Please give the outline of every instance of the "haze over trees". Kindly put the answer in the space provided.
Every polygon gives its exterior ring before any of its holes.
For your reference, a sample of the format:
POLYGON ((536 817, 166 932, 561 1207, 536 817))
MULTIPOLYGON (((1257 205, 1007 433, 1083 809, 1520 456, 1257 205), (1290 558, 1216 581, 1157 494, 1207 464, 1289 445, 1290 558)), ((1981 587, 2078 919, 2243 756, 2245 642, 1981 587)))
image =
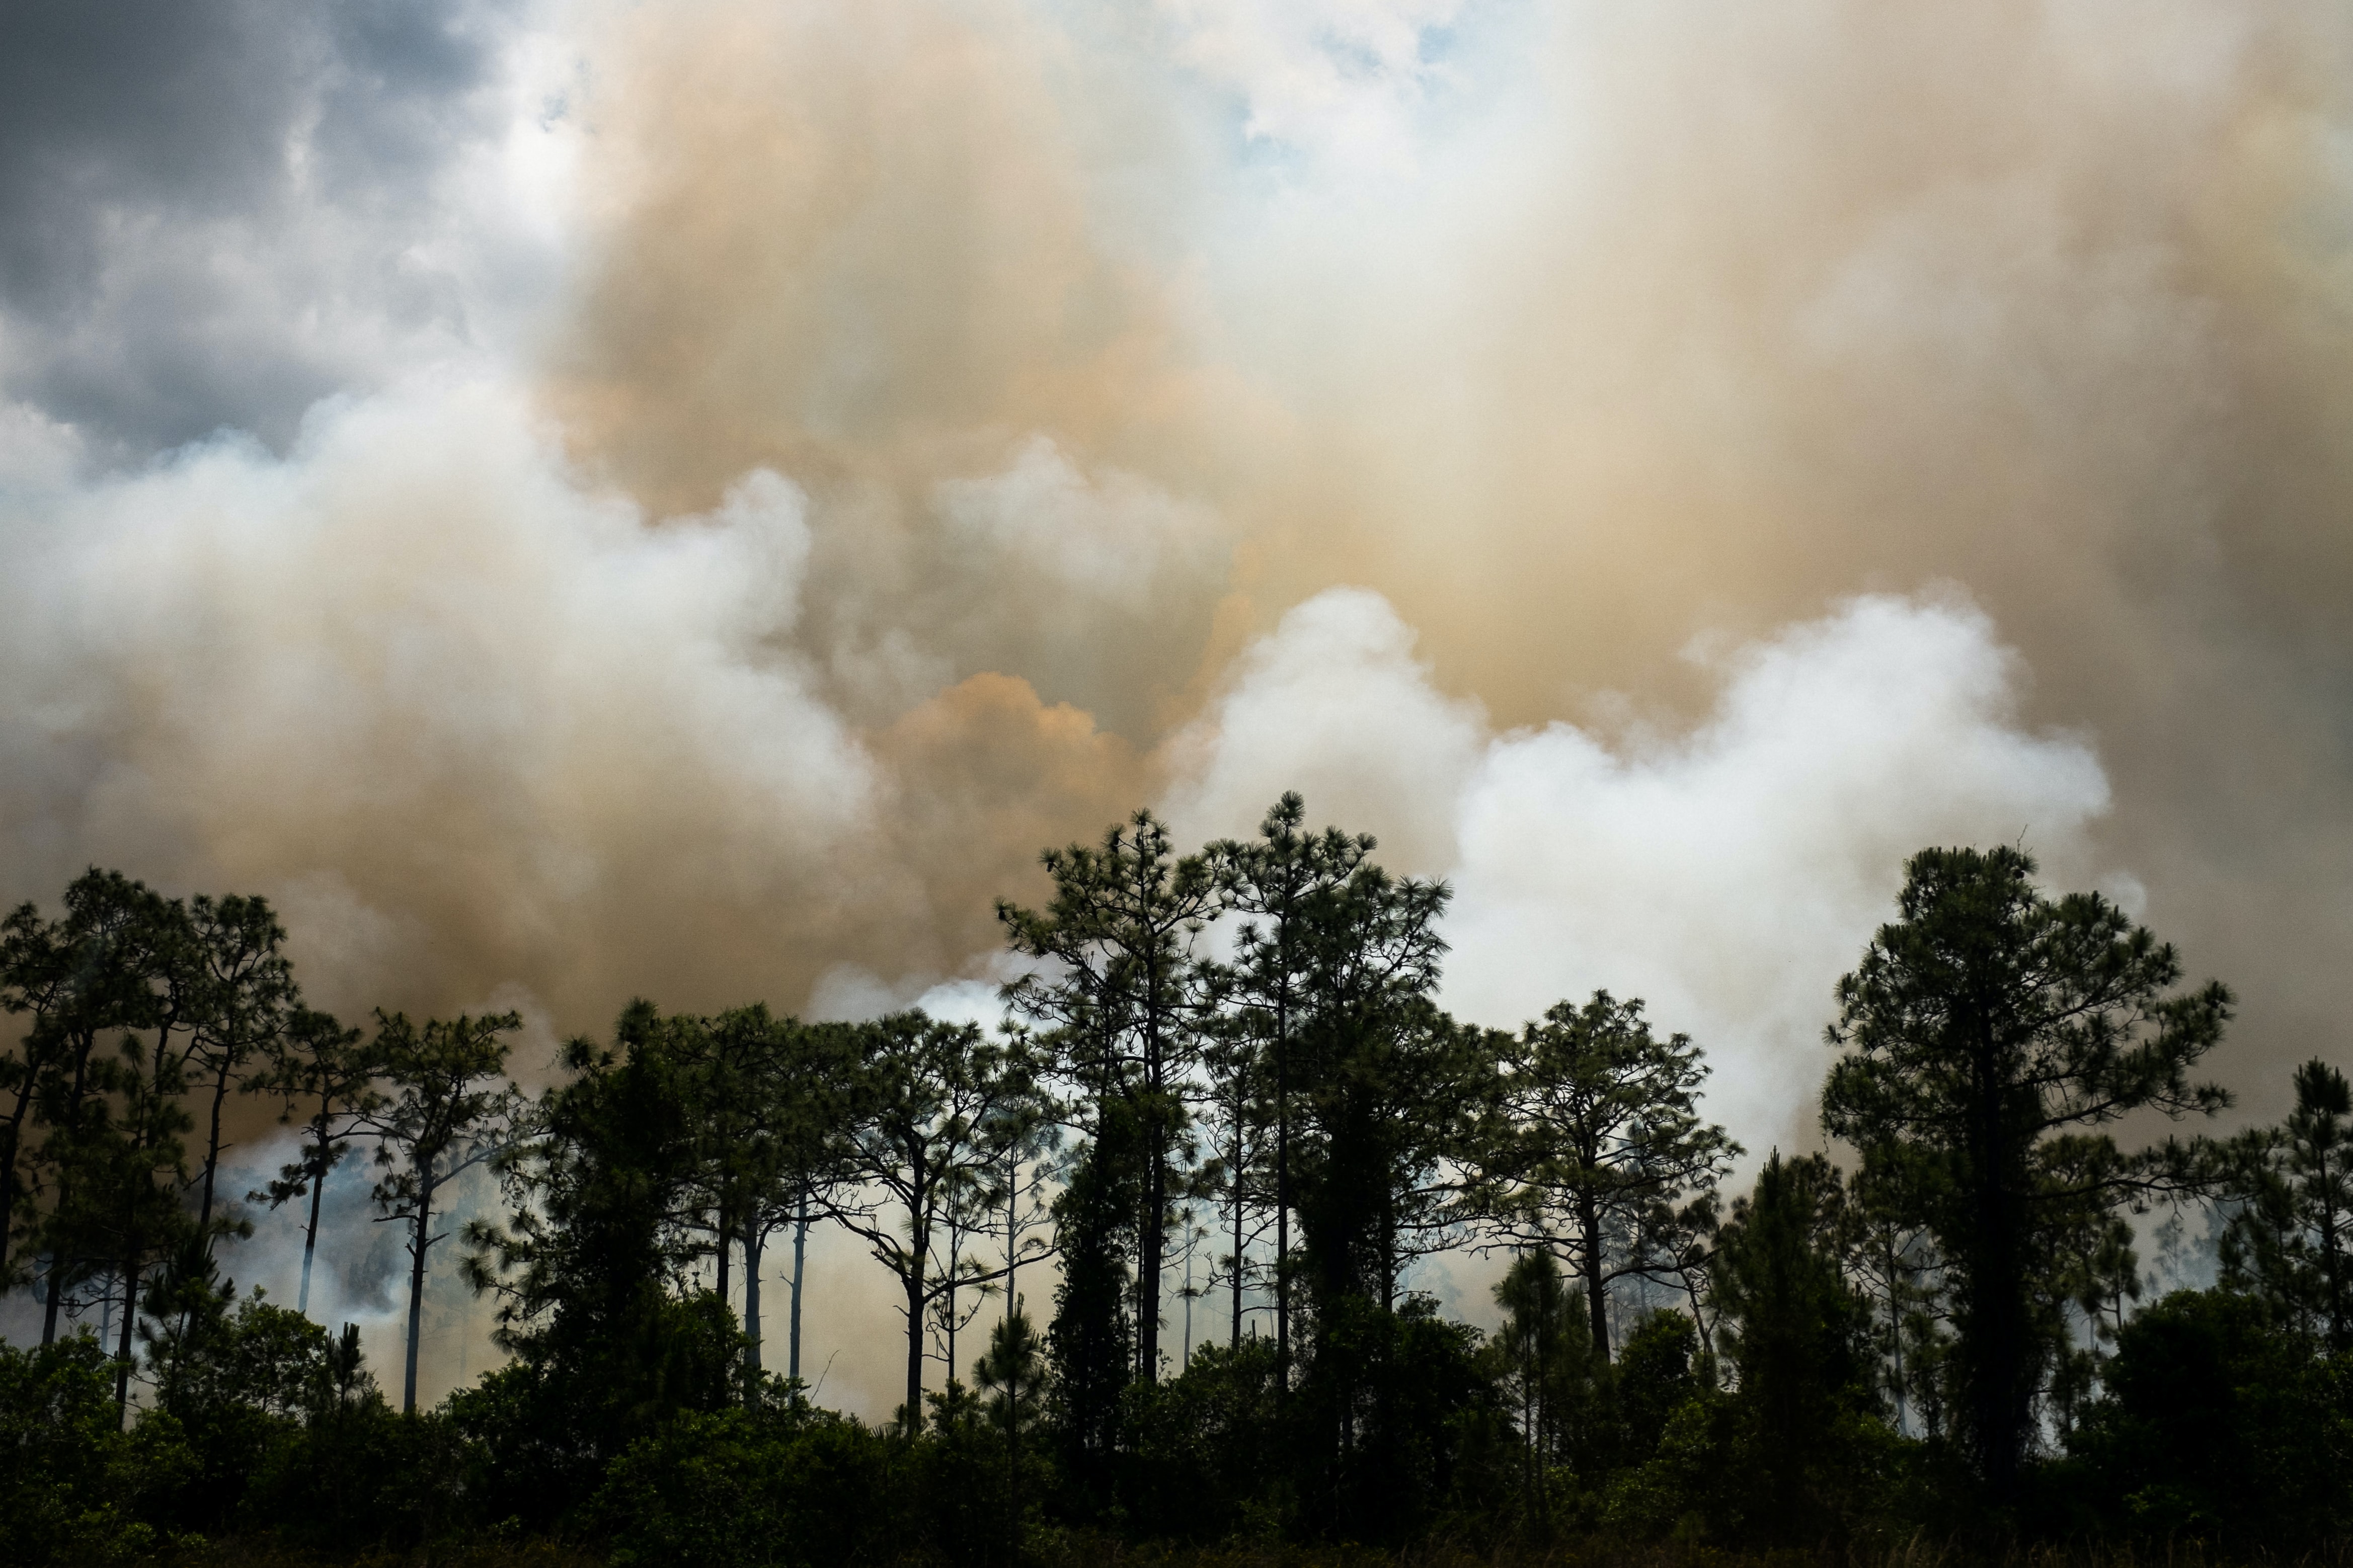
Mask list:
POLYGON ((528 1096, 507 1077, 514 1016, 344 1025, 306 1007, 261 900, 171 900, 112 871, 78 879, 54 919, 27 905, 0 927, 0 997, 18 1026, 0 1077, 8 1283, 39 1303, 40 1343, 0 1349, 0 1540, 24 1563, 136 1552, 157 1531, 269 1533, 345 1552, 494 1528, 607 1543, 642 1563, 1022 1562, 1050 1538, 1550 1541, 1593 1532, 1766 1547, 2045 1533, 2203 1534, 2252 1550, 2335 1540, 2353 1515, 2353 1352, 2347 1348, 2353 1093, 2325 1061, 2299 1069, 2287 1123, 2220 1142, 2197 1132, 2226 1099, 2199 1076, 2231 1017, 2227 989, 2185 986, 2179 955, 2095 894, 2048 894, 2019 850, 1926 849, 1909 862, 1896 910, 1829 997, 1828 1153, 1768 1150, 1746 1191, 1728 1185, 1746 1153, 1706 1113, 1704 1043, 1659 1030, 1638 998, 1563 999, 1514 1034, 1460 1022, 1440 1005, 1446 887, 1385 872, 1368 837, 1310 829, 1293 795, 1249 838, 1184 852, 1146 812, 1043 859, 1052 897, 997 910, 1022 973, 997 1030, 911 1013, 808 1025, 754 1004, 708 1017, 633 1002, 607 1037, 567 1042, 552 1089, 528 1096), (843 1228, 894 1281, 905 1374, 896 1418, 878 1427, 818 1408, 798 1373, 802 1246, 812 1224, 843 1228), (362 1362, 357 1330, 309 1320, 311 1258, 360 1244, 321 1222, 322 1184, 364 1147, 378 1214, 404 1237, 406 1328, 397 1412, 362 1362), (299 1152, 250 1203, 305 1205, 303 1287, 292 1310, 238 1289, 226 1268, 248 1222, 220 1182, 228 1110, 244 1095, 280 1110, 299 1152), (417 1353, 427 1291, 464 1289, 492 1302, 504 1364, 420 1409, 417 1353), (2168 1207, 2213 1219, 2220 1283, 2144 1303, 2140 1216, 2168 1207), (1446 1248, 1496 1256, 1498 1331, 1482 1336, 1419 1288, 1418 1260, 1446 1248), (786 1369, 773 1366, 762 1289, 776 1237, 794 1237, 786 1369), (1217 1293, 1218 1331, 1172 1346, 1190 1291, 1217 1293), (459 1226, 459 1191, 496 1200, 459 1226))

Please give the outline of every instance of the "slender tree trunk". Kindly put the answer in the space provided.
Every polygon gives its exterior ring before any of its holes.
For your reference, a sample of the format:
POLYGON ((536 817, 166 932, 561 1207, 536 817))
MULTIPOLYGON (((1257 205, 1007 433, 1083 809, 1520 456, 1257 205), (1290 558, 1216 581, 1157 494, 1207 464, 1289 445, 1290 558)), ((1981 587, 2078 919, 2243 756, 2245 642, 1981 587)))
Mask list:
POLYGON ((1288 1251, 1291 1199, 1289 1157, 1289 1104, 1287 1066, 1288 963, 1287 953, 1288 923, 1286 920, 1277 939, 1278 982, 1277 985, 1275 1049, 1277 1139, 1276 1147, 1276 1309, 1277 1396, 1279 1407, 1287 1404, 1290 1373, 1291 1340, 1288 1251))
MULTIPOLYGON (((1017 1353, 1013 1335, 1008 1329, 1007 1339, 1009 1363, 1006 1387, 1008 1423, 1008 1561, 1019 1560, 1021 1506, 1018 1494, 1018 1392, 1025 1358, 1017 1353)), ((1008 1303, 1011 1300, 1008 1270, 1008 1303)))
POLYGON ((802 1353, 802 1308, 806 1243, 809 1226, 808 1200, 804 1189, 795 1226, 794 1260, 789 1302, 788 1354, 788 1380, 797 1384, 801 1377, 802 1353))
POLYGON ((949 1268, 943 1299, 945 1311, 944 1331, 946 1359, 946 1381, 951 1385, 956 1381, 958 1371, 957 1348, 957 1278, 960 1262, 961 1243, 957 1226, 950 1226, 949 1268))
POLYGON ((1583 1246, 1583 1260, 1590 1317, 1589 1329, 1592 1342, 1604 1365, 1612 1359, 1607 1311, 1607 1296, 1600 1218, 1589 1193, 1578 1194, 1579 1222, 1583 1246))
POLYGON ((902 1276, 907 1297, 907 1384, 904 1429, 911 1437, 922 1430, 923 1314, 931 1213, 929 1186, 925 1180, 924 1151, 917 1146, 908 1163, 911 1177, 908 1208, 909 1243, 902 1276))
POLYGON ((911 1250, 907 1269, 902 1278, 906 1299, 905 1309, 909 1324, 906 1352, 906 1383, 903 1429, 910 1437, 921 1431, 922 1423, 923 1368, 923 1255, 911 1250))
POLYGON ((2346 1323, 2341 1278, 2339 1221, 2326 1145, 2320 1151, 2318 1174, 2323 1205, 2321 1236, 2329 1317, 2329 1345, 2334 1350, 2342 1350, 2346 1343, 2346 1323))
POLYGON ((430 1241, 429 1230, 434 1184, 429 1163, 420 1169, 418 1198, 411 1247, 412 1260, 404 1387, 404 1415, 415 1415, 417 1373, 421 1335, 421 1308, 426 1281, 426 1258, 430 1241))
MULTIPOLYGON (((1151 1107, 1146 1121, 1149 1141, 1145 1223, 1138 1275, 1138 1321, 1137 1368, 1140 1380, 1149 1384, 1157 1381, 1161 1290, 1167 1198, 1166 1131, 1162 1093, 1164 1076, 1157 1017, 1147 1018, 1145 1047, 1145 1087, 1151 1107)), ((1157 964, 1147 973, 1146 984, 1156 988, 1157 964)))
POLYGON ((44 1310, 41 1343, 44 1348, 51 1346, 55 1341, 60 1303, 58 1280, 59 1260, 54 1247, 44 1251, 40 1275, 43 1288, 44 1310))
POLYGON ((211 1254, 213 1237, 210 1223, 215 1199, 216 1178, 221 1149, 221 1124, 224 1103, 229 1085, 229 1070, 225 1062, 216 1078, 210 1112, 207 1149, 204 1167, 198 1228, 198 1234, 206 1256, 211 1254))
POLYGON ((1897 1436, 1908 1436, 1906 1393, 1904 1375, 1900 1308, 1901 1302, 1901 1278, 1898 1250, 1891 1230, 1887 1243, 1887 1271, 1890 1303, 1890 1341, 1893 1366, 1897 1436))
POLYGON ((135 1252, 126 1253, 121 1273, 124 1297, 124 1311, 118 1345, 116 1387, 119 1429, 126 1419, 128 1387, 132 1366, 132 1333, 137 1314, 136 1308, 140 1271, 135 1252))
POLYGON ((723 1305, 732 1305, 730 1270, 731 1229, 723 1212, 718 1216, 716 1256, 716 1291, 723 1305))
POLYGON ((1231 1288, 1230 1348, 1238 1352, 1241 1340, 1244 1253, 1243 1178, 1246 1150, 1242 1128, 1247 1101, 1240 1086, 1247 1080, 1238 1069, 1233 1174, 1233 1246, 1231 1288))
POLYGON ((1399 1268, 1398 1258, 1397 1226, 1393 1191, 1385 1191, 1380 1206, 1380 1261, 1382 1301, 1384 1312, 1393 1312, 1399 1268))
POLYGON ((1979 1047, 1978 1097, 1977 1256, 1970 1272, 1963 1346, 1975 1340, 1971 1407, 1973 1432, 1983 1476, 1995 1502, 2005 1505, 2014 1500, 2031 1394, 2024 1385, 2028 1332, 2017 1197, 2011 1188, 1996 1048, 1989 1029, 1979 1047))
POLYGON ((316 1244, 321 1219, 329 1142, 324 1134, 322 1122, 320 1142, 316 1146, 311 1175, 311 1201, 297 1311, 306 1317, 316 1244))
POLYGON ((762 1370, 761 1279, 763 1249, 767 1224, 756 1216, 744 1225, 742 1245, 744 1252, 744 1302, 743 1321, 745 1334, 746 1405, 755 1409, 759 1404, 762 1370))

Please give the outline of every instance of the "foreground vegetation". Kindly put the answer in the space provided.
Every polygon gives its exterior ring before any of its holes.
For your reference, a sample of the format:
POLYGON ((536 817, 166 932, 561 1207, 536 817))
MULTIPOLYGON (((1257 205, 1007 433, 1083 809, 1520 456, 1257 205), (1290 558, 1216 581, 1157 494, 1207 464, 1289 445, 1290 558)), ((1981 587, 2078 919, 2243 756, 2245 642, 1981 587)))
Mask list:
POLYGON ((2300 1068, 2289 1122, 2223 1142, 2190 1135, 2126 1148, 2111 1130, 2135 1112, 2195 1121, 2227 1103, 2194 1073, 2224 1037, 2229 993, 2181 986, 2178 956, 2095 894, 2048 896, 2017 851, 1925 850, 1909 863, 1899 909, 1837 989, 1822 1121, 1852 1163, 1770 1153, 1747 1193, 1721 1190, 1742 1150, 1702 1115, 1703 1053, 1605 992, 1506 1034, 1459 1024, 1436 1006, 1446 889, 1383 873, 1366 839, 1309 832, 1287 796, 1254 838, 1181 857, 1150 816, 1047 858, 1052 902, 1000 910, 1012 949, 1034 963, 997 1033, 913 1015, 808 1026, 754 1006, 707 1018, 632 1005, 607 1042, 573 1041, 558 1087, 527 1099, 503 1075, 512 1016, 343 1026, 303 1006, 259 900, 170 901, 111 872, 77 881, 58 920, 20 909, 0 943, 0 995, 26 1025, 5 1068, 8 1268, 43 1304, 42 1342, 0 1349, 0 1556, 11 1562, 285 1561, 427 1552, 450 1561, 712 1563, 1459 1561, 1731 1563, 1759 1552, 1906 1563, 2043 1553, 2334 1556, 2353 1531, 2353 1331, 2342 1256, 2353 1094, 2326 1062, 2300 1068), (217 1185, 224 1104, 273 1095, 303 1130, 302 1156, 248 1203, 307 1205, 309 1247, 321 1247, 321 1186, 355 1144, 374 1147, 378 1209, 407 1236, 409 1328, 396 1406, 343 1333, 290 1309, 236 1290, 221 1268, 248 1223, 217 1185), (780 1372, 760 1300, 771 1245, 845 1226, 899 1282, 907 1398, 882 1427, 815 1407, 799 1377, 797 1260, 780 1372), (504 1219, 463 1227, 459 1272, 496 1304, 507 1363, 429 1409, 417 1400, 417 1324, 453 1183, 476 1168, 500 1184, 504 1219), (2220 1283, 2145 1302, 2135 1214, 2199 1208, 2221 1225, 2220 1283), (1462 1246, 1509 1254, 1486 1337, 1409 1289, 1416 1258, 1462 1246), (1171 1274, 1202 1261, 1222 1342, 1170 1354, 1171 1274), (1020 1286, 1051 1258, 1052 1310, 1038 1325, 1020 1286), (111 1345, 75 1324, 94 1307, 121 1324, 111 1345))

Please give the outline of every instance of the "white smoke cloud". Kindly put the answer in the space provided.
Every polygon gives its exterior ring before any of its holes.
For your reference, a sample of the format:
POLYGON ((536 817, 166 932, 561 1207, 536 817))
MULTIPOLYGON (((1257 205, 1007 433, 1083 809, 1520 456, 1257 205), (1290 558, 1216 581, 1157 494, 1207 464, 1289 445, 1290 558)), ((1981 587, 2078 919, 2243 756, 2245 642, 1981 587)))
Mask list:
POLYGON ((1224 688, 1201 718, 1172 738, 1167 748, 1177 777, 1163 802, 1166 817, 1185 841, 1250 832, 1283 790, 1298 789, 1318 816, 1380 837, 1384 863, 1399 871, 1436 873, 1454 863, 1455 841, 1452 808, 1478 769, 1487 722, 1477 702, 1442 694, 1413 653, 1415 636, 1383 597, 1367 590, 1334 588, 1290 610, 1272 633, 1246 648, 1227 674, 1224 688))
POLYGON ((1136 616, 1150 613, 1173 575, 1198 574, 1214 559, 1218 521, 1206 507, 1179 500, 1131 474, 1113 470, 1090 479, 1044 436, 1032 436, 1003 472, 985 478, 945 480, 937 487, 934 500, 954 537, 1007 556, 1034 578, 1040 578, 1080 605, 1098 603, 1136 616))
POLYGON ((1460 1016, 1505 1028, 1597 987, 1646 998, 1660 1027, 1694 1034, 1716 1070, 1707 1110, 1751 1144, 1810 1141, 1810 1102, 1830 1056, 1819 1044, 1832 984, 1890 911, 1905 856, 1928 843, 2025 841, 2061 879, 2084 874, 2089 825, 2108 806, 2106 778, 2086 742, 2024 729, 2016 708, 2025 672, 1985 616, 1958 596, 1863 596, 1765 640, 1701 659, 1721 684, 1713 712, 1688 731, 1609 737, 1567 723, 1494 735, 1472 704, 1442 696, 1387 602, 1363 590, 1334 590, 1299 607, 1238 663, 1236 682, 1187 742, 1191 756, 1167 810, 1192 833, 1246 833, 1282 787, 1303 787, 1313 817, 1400 841, 1412 868, 1443 871, 1455 885, 1444 998, 1460 1016))
POLYGON ((430 383, 315 408, 286 459, 239 438, 202 443, 138 473, 73 483, 54 443, 22 453, 0 484, 0 529, 10 560, 0 641, 12 880, 24 894, 51 893, 85 857, 120 862, 169 880, 230 869, 328 911, 326 945, 372 952, 456 934, 432 928, 461 905, 490 916, 472 931, 510 954, 569 946, 653 884, 723 901, 767 899, 859 828, 870 805, 871 766, 789 646, 809 539, 800 492, 772 472, 748 474, 712 513, 651 524, 629 503, 576 480, 512 390, 474 380, 430 383))

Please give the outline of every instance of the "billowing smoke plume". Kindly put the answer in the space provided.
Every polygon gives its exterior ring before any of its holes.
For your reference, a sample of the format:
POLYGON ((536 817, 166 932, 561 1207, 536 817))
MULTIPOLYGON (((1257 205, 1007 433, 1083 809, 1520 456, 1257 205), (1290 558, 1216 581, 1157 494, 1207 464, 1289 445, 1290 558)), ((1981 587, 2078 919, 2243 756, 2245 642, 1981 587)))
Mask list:
POLYGON ((633 993, 681 1007, 986 1002, 997 895, 1037 896, 1036 852, 1153 803, 1194 837, 1244 831, 1285 787, 1410 871, 1454 880, 1450 1005, 1497 1026, 1601 984, 1712 1049, 1717 1112, 1751 1143, 1804 1138, 1830 984, 1886 909, 1904 853, 1929 840, 2023 841, 2061 883, 2107 888, 2245 997, 2223 1076, 2268 1115, 2293 1057, 2334 1048, 2327 979, 2353 931, 2353 619, 2345 71, 2353 28, 2333 6, 2007 0, 1981 5, 1467 5, 1455 0, 901 0, 625 6, 246 7, 201 38, 91 13, 1 55, 0 257, 0 894, 49 899, 85 863, 280 900, 312 994, 346 1013, 529 1001, 550 1035, 600 1028, 633 993))

